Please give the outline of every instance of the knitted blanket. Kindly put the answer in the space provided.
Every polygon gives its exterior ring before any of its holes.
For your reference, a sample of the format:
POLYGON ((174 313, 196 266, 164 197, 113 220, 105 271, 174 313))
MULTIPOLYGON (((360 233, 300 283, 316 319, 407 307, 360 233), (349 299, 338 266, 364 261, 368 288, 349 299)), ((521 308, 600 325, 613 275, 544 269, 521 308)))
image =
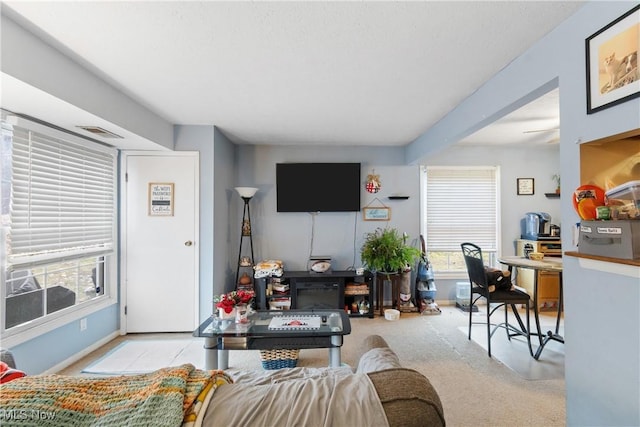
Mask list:
POLYGON ((5 426, 146 426, 190 426, 196 423, 204 402, 219 385, 234 382, 223 371, 200 371, 190 364, 165 368, 146 374, 111 377, 74 377, 55 375, 28 376, 0 385, 0 425, 5 426))

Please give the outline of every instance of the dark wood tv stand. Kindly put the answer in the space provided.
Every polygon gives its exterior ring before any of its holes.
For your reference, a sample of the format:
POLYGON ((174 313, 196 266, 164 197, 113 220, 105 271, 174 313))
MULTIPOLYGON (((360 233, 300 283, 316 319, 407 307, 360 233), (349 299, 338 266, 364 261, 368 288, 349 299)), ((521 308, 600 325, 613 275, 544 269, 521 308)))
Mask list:
POLYGON ((331 270, 324 273, 318 273, 306 271, 287 271, 280 278, 281 282, 290 284, 288 295, 266 295, 267 284, 271 277, 256 279, 256 291, 259 309, 270 309, 269 299, 288 297, 291 302, 290 309, 338 309, 351 310, 352 304, 364 299, 370 304, 368 312, 361 314, 352 310, 350 314, 351 317, 374 317, 374 285, 373 274, 367 271, 361 276, 356 275, 354 270, 331 270), (345 289, 349 283, 367 284, 368 293, 349 294, 345 294, 345 289))

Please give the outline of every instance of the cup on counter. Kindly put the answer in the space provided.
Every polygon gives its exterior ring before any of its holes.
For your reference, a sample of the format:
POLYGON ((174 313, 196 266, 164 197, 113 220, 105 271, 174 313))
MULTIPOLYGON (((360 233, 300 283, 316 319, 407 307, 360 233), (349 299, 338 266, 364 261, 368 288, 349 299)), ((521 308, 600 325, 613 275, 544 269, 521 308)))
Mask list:
POLYGON ((360 267, 361 268, 356 268, 355 271, 356 275, 360 276, 364 275, 364 268, 360 267))

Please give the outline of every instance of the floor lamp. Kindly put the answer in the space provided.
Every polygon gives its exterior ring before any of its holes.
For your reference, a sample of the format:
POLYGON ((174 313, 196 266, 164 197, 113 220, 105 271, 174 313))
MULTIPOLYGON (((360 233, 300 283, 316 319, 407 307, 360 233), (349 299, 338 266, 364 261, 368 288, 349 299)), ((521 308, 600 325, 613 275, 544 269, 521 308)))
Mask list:
POLYGON ((253 249, 249 202, 258 190, 258 188, 250 187, 236 187, 235 189, 243 200, 244 204, 243 215, 241 227, 241 232, 239 249, 235 285, 236 289, 241 288, 253 288, 253 280, 248 283, 239 284, 241 267, 253 267, 254 263, 254 254, 253 249), (242 252, 244 239, 248 237, 249 239, 249 243, 251 251, 251 257, 249 263, 242 261, 242 252))

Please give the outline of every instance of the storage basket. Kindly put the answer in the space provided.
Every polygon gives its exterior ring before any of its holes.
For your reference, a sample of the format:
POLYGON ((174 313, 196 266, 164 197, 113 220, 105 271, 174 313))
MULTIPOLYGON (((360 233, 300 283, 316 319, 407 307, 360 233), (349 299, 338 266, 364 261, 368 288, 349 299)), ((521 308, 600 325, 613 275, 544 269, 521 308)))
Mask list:
POLYGON ((280 349, 278 350, 260 350, 260 355, 263 368, 269 370, 285 368, 292 368, 296 367, 300 350, 280 349))

